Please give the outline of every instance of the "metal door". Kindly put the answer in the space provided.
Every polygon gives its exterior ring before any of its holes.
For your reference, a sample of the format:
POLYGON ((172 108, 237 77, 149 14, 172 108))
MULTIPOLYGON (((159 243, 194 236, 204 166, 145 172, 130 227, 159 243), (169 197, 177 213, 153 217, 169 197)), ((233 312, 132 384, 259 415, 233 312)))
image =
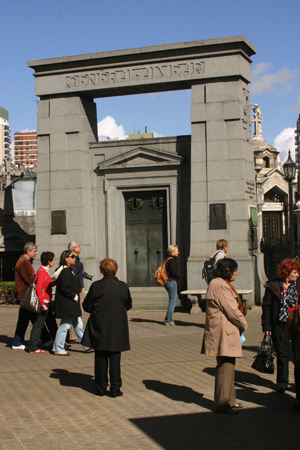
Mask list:
POLYGON ((280 242, 282 237, 282 214, 281 212, 271 211, 273 212, 268 212, 264 211, 263 214, 263 237, 264 241, 269 243, 271 241, 276 244, 280 242))
POLYGON ((126 214, 126 236, 127 270, 127 281, 130 286, 151 286, 155 285, 154 278, 154 274, 157 268, 162 262, 166 252, 167 218, 166 191, 141 191, 139 192, 124 193, 126 214))

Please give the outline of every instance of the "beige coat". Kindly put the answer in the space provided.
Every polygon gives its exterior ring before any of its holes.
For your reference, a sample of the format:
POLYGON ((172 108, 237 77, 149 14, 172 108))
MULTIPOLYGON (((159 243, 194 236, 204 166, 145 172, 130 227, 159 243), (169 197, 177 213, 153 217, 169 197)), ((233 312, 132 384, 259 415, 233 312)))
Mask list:
POLYGON ((201 352, 209 356, 217 356, 242 357, 242 350, 240 338, 240 332, 247 330, 247 323, 243 315, 238 308, 237 301, 231 288, 223 278, 214 278, 211 282, 208 288, 206 298, 206 320, 202 348, 201 352))

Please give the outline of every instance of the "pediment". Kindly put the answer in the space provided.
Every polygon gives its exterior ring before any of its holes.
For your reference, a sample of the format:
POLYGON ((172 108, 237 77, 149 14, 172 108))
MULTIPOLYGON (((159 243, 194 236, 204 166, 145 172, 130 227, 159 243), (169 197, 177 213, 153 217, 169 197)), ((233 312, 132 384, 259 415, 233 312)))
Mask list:
POLYGON ((99 171, 108 170, 110 171, 124 169, 151 169, 161 167, 170 167, 178 166, 182 163, 183 157, 172 153, 142 146, 140 146, 127 152, 122 153, 116 156, 100 162, 97 166, 99 171))
POLYGON ((264 194, 268 192, 272 189, 277 188, 282 192, 288 196, 289 188, 288 182, 284 179, 284 175, 277 169, 273 169, 265 178, 261 180, 260 185, 263 190, 264 194))

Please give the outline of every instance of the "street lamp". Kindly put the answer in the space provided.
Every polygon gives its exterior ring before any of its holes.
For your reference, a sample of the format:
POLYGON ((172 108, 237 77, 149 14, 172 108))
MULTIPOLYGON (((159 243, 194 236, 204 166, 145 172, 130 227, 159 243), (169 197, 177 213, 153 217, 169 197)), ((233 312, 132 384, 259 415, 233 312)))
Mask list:
POLYGON ((286 181, 288 181, 289 185, 289 207, 290 213, 289 217, 290 231, 290 254, 291 258, 295 258, 294 232, 294 225, 293 202, 293 192, 292 183, 295 178, 296 172, 296 164, 291 158, 291 154, 290 149, 288 153, 288 158, 284 164, 283 163, 283 168, 286 181))

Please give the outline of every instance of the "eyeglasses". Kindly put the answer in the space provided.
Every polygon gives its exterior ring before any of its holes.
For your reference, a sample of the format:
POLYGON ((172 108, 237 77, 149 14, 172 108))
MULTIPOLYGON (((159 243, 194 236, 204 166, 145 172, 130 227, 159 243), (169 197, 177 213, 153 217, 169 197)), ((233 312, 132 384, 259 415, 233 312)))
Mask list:
POLYGON ((74 259, 76 258, 76 255, 73 255, 69 256, 69 258, 74 259))

